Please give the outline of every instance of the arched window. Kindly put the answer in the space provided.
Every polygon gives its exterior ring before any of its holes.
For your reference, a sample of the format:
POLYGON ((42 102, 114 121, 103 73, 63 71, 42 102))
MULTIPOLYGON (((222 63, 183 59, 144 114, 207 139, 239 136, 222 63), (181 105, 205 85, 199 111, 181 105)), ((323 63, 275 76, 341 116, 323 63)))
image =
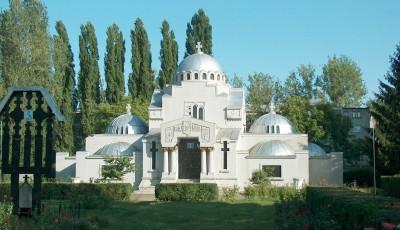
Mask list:
POLYGON ((211 74, 210 78, 212 79, 210 80, 214 80, 214 74, 211 74))
POLYGON ((277 125, 276 130, 278 134, 280 133, 280 129, 279 125, 277 125))
POLYGON ((128 126, 126 126, 125 130, 125 134, 128 134, 128 126))
POLYGON ((195 73, 195 80, 198 80, 198 73, 195 73))
POLYGON ((198 110, 197 112, 198 107, 199 106, 195 105, 193 107, 193 117, 196 118, 197 118, 197 114, 198 110))
POLYGON ((218 73, 217 78, 218 82, 220 79, 220 75, 218 73))
POLYGON ((199 118, 200 120, 204 120, 204 108, 200 107, 199 110, 199 118))
POLYGON ((274 134, 275 132, 273 124, 271 127, 271 133, 274 134))
POLYGON ((181 81, 183 81, 184 76, 185 75, 181 74, 181 81))
POLYGON ((206 80, 207 78, 207 77, 206 73, 203 73, 202 76, 203 80, 206 80))
POLYGON ((122 126, 120 128, 120 134, 125 134, 123 132, 124 130, 122 126))
POLYGON ((269 134, 269 126, 267 126, 266 129, 266 133, 269 134))
POLYGON ((187 73, 187 80, 190 80, 190 73, 187 73))

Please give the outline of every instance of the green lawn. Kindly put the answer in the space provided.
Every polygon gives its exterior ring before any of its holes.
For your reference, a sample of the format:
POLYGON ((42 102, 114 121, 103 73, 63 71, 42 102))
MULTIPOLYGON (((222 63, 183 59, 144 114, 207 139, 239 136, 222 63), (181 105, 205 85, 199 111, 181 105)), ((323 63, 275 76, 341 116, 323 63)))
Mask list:
POLYGON ((111 229, 116 230, 129 229, 187 229, 191 230, 200 229, 244 229, 248 230, 253 229, 273 229, 273 217, 274 211, 273 202, 269 201, 259 201, 255 202, 247 201, 231 203, 227 202, 134 202, 114 202, 111 208, 102 210, 88 210, 82 214, 90 216, 88 218, 98 218, 103 219, 101 229, 111 229))

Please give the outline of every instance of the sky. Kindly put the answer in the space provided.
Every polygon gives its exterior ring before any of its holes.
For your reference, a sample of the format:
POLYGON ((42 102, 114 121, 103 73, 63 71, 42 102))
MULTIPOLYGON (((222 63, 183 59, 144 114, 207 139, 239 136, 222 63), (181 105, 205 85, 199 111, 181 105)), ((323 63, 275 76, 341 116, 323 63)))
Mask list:
MULTIPOLYGON (((99 62, 101 74, 104 78, 104 58, 106 43, 106 28, 115 22, 123 32, 126 48, 125 77, 131 72, 131 49, 130 32, 134 26, 134 20, 139 16, 143 21, 149 37, 152 55, 152 66, 157 72, 160 68, 159 53, 161 37, 160 27, 164 18, 168 21, 176 36, 179 47, 179 62, 185 53, 186 25, 199 8, 203 8, 210 19, 213 29, 213 54, 228 76, 238 75, 245 79, 250 74, 257 72, 267 73, 282 81, 301 64, 311 64, 315 66, 319 75, 323 66, 332 55, 347 55, 359 65, 368 91, 367 98, 373 98, 373 93, 378 91, 378 79, 382 80, 389 67, 389 58, 394 52, 397 44, 400 44, 399 15, 400 1, 396 0, 377 1, 367 0, 340 0, 330 1, 326 0, 316 1, 310 0, 298 1, 278 0, 274 1, 260 0, 247 1, 231 0, 140 0, 43 0, 48 12, 50 33, 55 34, 54 26, 57 20, 62 20, 68 30, 77 73, 79 69, 79 48, 78 44, 81 25, 90 20, 95 26, 100 56, 99 62)), ((0 0, 0 9, 8 9, 8 1, 0 0)))

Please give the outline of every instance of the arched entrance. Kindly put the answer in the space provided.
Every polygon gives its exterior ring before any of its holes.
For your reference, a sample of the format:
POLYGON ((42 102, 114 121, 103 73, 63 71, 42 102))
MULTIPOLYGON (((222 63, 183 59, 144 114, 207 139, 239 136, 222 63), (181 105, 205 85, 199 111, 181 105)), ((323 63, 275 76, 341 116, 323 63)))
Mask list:
POLYGON ((200 144, 197 138, 183 138, 179 139, 178 152, 179 153, 178 160, 179 164, 178 177, 180 179, 200 179, 201 165, 201 161, 200 144))

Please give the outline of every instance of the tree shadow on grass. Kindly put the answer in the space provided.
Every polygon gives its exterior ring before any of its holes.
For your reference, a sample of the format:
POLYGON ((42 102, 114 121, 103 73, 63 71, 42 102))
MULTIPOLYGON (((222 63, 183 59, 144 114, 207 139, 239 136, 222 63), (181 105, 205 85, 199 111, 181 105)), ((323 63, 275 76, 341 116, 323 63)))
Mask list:
POLYGON ((114 202, 111 208, 104 210, 93 210, 89 213, 97 215, 101 218, 107 218, 109 223, 108 229, 187 229, 191 230, 202 229, 244 229, 248 230, 253 229, 274 229, 273 225, 274 211, 273 203, 268 201, 224 202, 182 202, 114 202))

